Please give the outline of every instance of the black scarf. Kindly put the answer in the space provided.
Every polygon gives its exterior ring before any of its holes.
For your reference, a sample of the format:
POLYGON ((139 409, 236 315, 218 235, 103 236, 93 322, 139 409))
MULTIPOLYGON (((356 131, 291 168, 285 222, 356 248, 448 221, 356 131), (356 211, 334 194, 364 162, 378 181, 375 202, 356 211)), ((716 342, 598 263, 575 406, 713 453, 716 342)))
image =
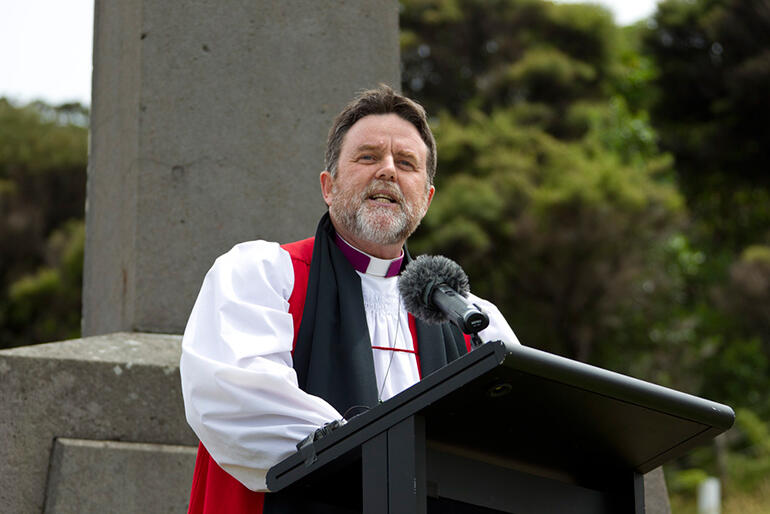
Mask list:
MULTIPOLYGON (((324 399, 343 415, 360 413, 361 409, 373 407, 379 401, 371 345, 364 307, 360 278, 335 243, 335 232, 328 213, 320 220, 315 237, 304 310, 294 349, 293 360, 300 388, 309 393, 324 399)), ((422 377, 437 370, 467 351, 463 335, 452 324, 429 325, 415 319, 422 377)), ((266 494, 264 513, 316 512, 320 513, 355 512, 328 505, 317 503, 280 492, 266 494)), ((402 268, 412 259, 406 251, 402 268)))
MULTIPOLYGON (((293 358, 300 388, 309 393, 323 398, 343 415, 352 407, 371 407, 377 404, 378 396, 371 345, 364 307, 360 278, 336 244, 334 228, 327 212, 319 223, 315 238, 303 316, 295 345, 293 358)), ((416 325, 422 377, 437 370, 466 352, 465 340, 461 333, 451 325, 430 325, 415 319, 416 325)), ((402 267, 412 260, 407 251, 402 267)))

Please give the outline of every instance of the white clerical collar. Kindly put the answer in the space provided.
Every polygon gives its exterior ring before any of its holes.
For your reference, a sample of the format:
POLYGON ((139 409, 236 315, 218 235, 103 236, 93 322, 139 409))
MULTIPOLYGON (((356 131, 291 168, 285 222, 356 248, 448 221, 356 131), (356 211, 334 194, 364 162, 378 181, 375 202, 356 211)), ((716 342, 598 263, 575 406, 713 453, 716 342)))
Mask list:
POLYGON ((335 241, 337 245, 356 271, 380 277, 393 277, 399 274, 404 256, 404 252, 402 248, 400 256, 394 259, 381 259, 370 255, 359 250, 343 239, 339 234, 336 234, 335 241))

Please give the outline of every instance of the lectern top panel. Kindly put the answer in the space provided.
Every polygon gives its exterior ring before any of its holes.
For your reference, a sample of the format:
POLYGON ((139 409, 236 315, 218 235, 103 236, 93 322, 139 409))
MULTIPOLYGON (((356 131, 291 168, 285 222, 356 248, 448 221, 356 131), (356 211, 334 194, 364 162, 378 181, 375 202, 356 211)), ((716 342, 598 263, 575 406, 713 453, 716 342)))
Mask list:
POLYGON ((272 468, 268 474, 268 488, 276 490, 353 451, 363 443, 409 416, 419 414, 424 417, 427 443, 492 460, 498 465, 522 468, 585 485, 606 481, 614 472, 634 472, 645 473, 698 445, 703 444, 732 425, 735 413, 727 406, 531 348, 492 342, 487 343, 425 378, 417 384, 357 417, 314 445, 314 463, 306 465, 307 458, 296 453, 272 468))
POLYGON ((732 425, 735 416, 729 407, 670 389, 526 347, 508 347, 500 366, 475 378, 425 409, 428 439, 455 446, 460 450, 486 454, 500 462, 510 461, 512 466, 523 465, 531 469, 538 468, 582 481, 625 470, 645 473, 693 447, 706 442, 732 425))

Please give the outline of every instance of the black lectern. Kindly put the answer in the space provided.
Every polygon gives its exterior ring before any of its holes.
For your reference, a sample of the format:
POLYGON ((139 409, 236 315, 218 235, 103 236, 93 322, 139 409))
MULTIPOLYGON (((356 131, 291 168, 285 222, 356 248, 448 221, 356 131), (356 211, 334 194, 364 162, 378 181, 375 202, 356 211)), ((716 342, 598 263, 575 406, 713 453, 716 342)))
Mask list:
POLYGON ((728 429, 734 423, 734 412, 727 406, 534 349, 495 342, 482 345, 389 400, 350 420, 347 424, 268 470, 267 485, 272 491, 285 490, 364 514, 461 513, 640 513, 644 511, 643 474, 728 429))

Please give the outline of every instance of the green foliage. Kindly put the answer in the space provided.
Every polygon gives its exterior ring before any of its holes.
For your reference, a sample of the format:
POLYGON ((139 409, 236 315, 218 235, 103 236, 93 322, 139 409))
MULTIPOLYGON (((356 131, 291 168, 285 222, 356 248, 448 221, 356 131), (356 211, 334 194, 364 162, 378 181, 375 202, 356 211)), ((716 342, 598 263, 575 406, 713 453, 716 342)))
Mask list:
POLYGON ((652 26, 644 37, 645 47, 654 60, 659 71, 654 83, 657 90, 652 107, 653 120, 661 135, 662 145, 675 155, 681 183, 704 240, 737 253, 743 246, 757 242, 757 236, 767 242, 770 223, 770 183, 766 164, 770 159, 770 133, 766 130, 770 120, 770 55, 770 11, 765 0, 666 0, 660 4, 652 26))
POLYGON ((570 110, 569 114, 571 123, 578 125, 582 117, 590 137, 594 142, 597 153, 609 153, 616 156, 624 164, 637 166, 641 168, 649 167, 649 172, 655 176, 673 178, 671 155, 661 154, 658 148, 658 138, 655 129, 650 125, 647 113, 643 111, 634 113, 630 109, 624 97, 616 94, 603 104, 596 105, 576 104, 570 110))
POLYGON ((708 478, 710 476, 704 470, 698 469, 687 469, 674 474, 673 478, 669 479, 668 484, 669 491, 674 494, 685 492, 691 493, 695 493, 699 484, 708 478))
POLYGON ((745 323, 743 333, 748 335, 753 333, 764 334, 764 343, 770 346, 770 280, 770 246, 764 245, 752 245, 745 249, 739 259, 732 264, 729 270, 729 282, 724 288, 724 292, 721 298, 724 309, 745 323))
POLYGON ((529 103, 541 103, 554 111, 547 128, 552 133, 566 133, 566 128, 559 123, 566 108, 575 100, 601 98, 608 91, 614 71, 615 47, 620 36, 609 12, 599 6, 554 4, 537 0, 412 0, 401 2, 402 58, 404 91, 422 102, 433 113, 445 109, 455 116, 464 113, 469 105, 488 112, 498 107, 529 103))
POLYGON ((723 512, 743 513, 748 512, 762 513, 767 512, 768 501, 762 501, 761 497, 770 498, 768 489, 770 473, 770 425, 750 409, 742 408, 736 410, 736 424, 726 435, 720 436, 722 441, 728 445, 731 451, 724 455, 721 465, 724 469, 720 470, 720 464, 716 454, 713 450, 720 445, 702 448, 691 453, 686 462, 667 467, 666 473, 668 488, 672 496, 672 507, 677 505, 678 511, 694 511, 695 498, 699 484, 709 476, 722 476, 723 495, 727 500, 724 504, 723 512))
POLYGON ((0 98, 0 348, 70 337, 79 332, 80 293, 82 272, 82 225, 67 220, 82 220, 84 213, 87 152, 87 111, 77 104, 54 107, 39 103, 18 107, 0 98))
MULTIPOLYGON (((634 371, 648 377, 660 359, 645 360, 632 358, 666 343, 666 338, 650 341, 649 319, 665 310, 658 306, 682 292, 670 287, 662 269, 670 236, 682 228, 687 215, 673 180, 672 158, 658 149, 658 139, 646 112, 637 108, 646 102, 642 89, 656 76, 653 64, 633 48, 639 32, 620 32, 604 9, 585 5, 557 5, 538 1, 458 2, 403 2, 404 88, 430 107, 444 109, 434 125, 440 148, 436 199, 413 245, 418 251, 435 249, 461 260, 472 278, 474 290, 495 300, 511 320, 524 342, 584 360, 595 360, 628 371, 628 362, 648 362, 634 371)), ((662 334, 683 333, 681 318, 666 320, 662 334)), ((672 362, 664 372, 674 377, 672 362)))
POLYGON ((621 29, 618 50, 617 48, 618 60, 612 64, 614 68, 612 90, 627 101, 634 110, 648 109, 655 100, 655 91, 651 84, 660 76, 655 60, 649 55, 640 52, 641 40, 646 29, 643 23, 621 29))
POLYGON ((0 332, 0 346, 10 346, 77 337, 80 332, 81 291, 85 234, 83 221, 70 221, 54 232, 49 239, 46 250, 49 265, 42 267, 34 272, 23 276, 10 285, 6 301, 0 310, 0 321, 3 328, 0 332))
POLYGON ((55 108, 39 103, 21 107, 15 107, 4 98, 0 98, 0 177, 8 179, 20 170, 33 174, 52 173, 60 169, 70 169, 82 166, 87 152, 87 127, 71 123, 72 119, 82 123, 78 114, 78 107, 82 116, 82 107, 66 106, 55 108))
POLYGON ((607 132, 613 130, 608 109, 594 114, 595 121, 581 142, 559 141, 538 127, 527 125, 516 108, 494 110, 490 115, 477 111, 466 114, 470 121, 464 124, 446 113, 440 118, 435 131, 441 146, 436 198, 413 245, 419 252, 439 247, 441 251, 461 261, 473 280, 473 287, 479 294, 492 298, 509 315, 523 340, 531 344, 587 361, 597 338, 618 340, 626 327, 617 321, 622 308, 632 308, 627 290, 648 274, 643 256, 647 248, 664 244, 671 226, 676 225, 683 204, 672 184, 665 177, 657 155, 646 160, 644 151, 631 151, 632 141, 616 154, 608 145, 620 145, 607 132))
MULTIPOLYGON (((762 0, 664 0, 652 22, 618 29, 604 9, 587 5, 561 5, 539 0, 403 0, 401 23, 404 91, 421 101, 436 117, 433 122, 439 146, 437 193, 430 211, 411 245, 417 251, 445 253, 461 262, 471 278, 473 291, 496 302, 523 342, 745 409, 770 420, 770 267, 770 190, 766 171, 770 103, 767 60, 770 32, 770 12, 762 0)), ((704 473, 749 478, 764 469, 747 446, 731 439, 725 450, 701 449, 676 466, 693 471, 680 475, 675 467, 672 489, 689 495, 704 473)))

